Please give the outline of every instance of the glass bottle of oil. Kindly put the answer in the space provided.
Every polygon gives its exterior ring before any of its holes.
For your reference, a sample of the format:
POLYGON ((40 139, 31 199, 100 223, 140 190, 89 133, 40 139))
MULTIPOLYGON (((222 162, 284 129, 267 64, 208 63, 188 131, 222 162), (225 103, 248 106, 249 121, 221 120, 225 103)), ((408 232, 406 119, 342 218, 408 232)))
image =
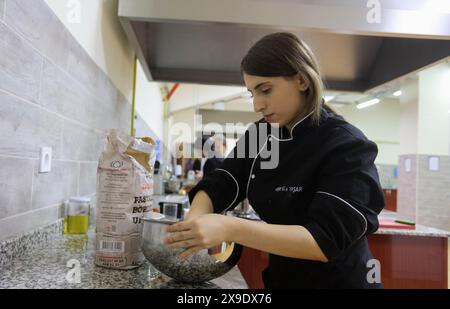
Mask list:
POLYGON ((71 197, 65 204, 64 232, 66 234, 85 234, 88 232, 89 224, 90 200, 89 198, 75 197, 71 197))

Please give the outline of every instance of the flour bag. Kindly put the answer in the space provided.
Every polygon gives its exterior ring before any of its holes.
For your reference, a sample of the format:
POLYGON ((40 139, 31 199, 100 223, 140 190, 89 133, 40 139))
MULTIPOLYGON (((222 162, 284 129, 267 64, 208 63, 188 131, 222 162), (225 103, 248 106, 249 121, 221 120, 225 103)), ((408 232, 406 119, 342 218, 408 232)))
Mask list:
POLYGON ((153 201, 153 189, 152 168, 154 161, 154 152, 155 144, 151 138, 136 139, 116 130, 109 130, 107 136, 106 145, 100 157, 97 172, 96 235, 95 265, 103 267, 121 269, 131 269, 139 266, 145 260, 140 248, 142 227, 142 219, 145 213, 151 210, 153 201))

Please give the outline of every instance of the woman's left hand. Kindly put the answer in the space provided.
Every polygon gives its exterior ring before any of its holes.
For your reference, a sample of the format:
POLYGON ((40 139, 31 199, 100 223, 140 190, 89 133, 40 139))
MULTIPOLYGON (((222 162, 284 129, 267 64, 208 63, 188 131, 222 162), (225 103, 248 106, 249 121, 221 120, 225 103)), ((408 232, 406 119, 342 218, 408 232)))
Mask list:
POLYGON ((225 241, 228 241, 229 233, 230 231, 228 225, 230 218, 223 215, 215 214, 206 214, 194 218, 190 220, 180 222, 169 226, 166 231, 170 233, 166 239, 166 244, 172 248, 186 248, 186 250, 180 254, 180 258, 185 258, 190 255, 203 249, 207 249, 220 244, 225 241))

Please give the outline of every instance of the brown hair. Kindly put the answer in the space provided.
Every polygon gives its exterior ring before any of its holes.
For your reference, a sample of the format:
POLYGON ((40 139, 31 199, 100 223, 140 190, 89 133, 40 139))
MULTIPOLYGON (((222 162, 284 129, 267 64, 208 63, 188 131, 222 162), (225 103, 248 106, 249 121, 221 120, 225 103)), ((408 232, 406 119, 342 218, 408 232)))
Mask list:
POLYGON ((267 35, 262 38, 251 47, 241 62, 241 74, 245 73, 256 76, 273 77, 278 77, 280 76, 289 78, 299 74, 308 83, 308 88, 305 92, 306 96, 306 108, 308 113, 314 112, 312 117, 314 122, 318 123, 320 115, 320 107, 323 105, 327 111, 335 113, 333 109, 325 103, 322 97, 324 87, 316 58, 306 43, 301 40, 294 34, 286 32, 280 32, 267 35))

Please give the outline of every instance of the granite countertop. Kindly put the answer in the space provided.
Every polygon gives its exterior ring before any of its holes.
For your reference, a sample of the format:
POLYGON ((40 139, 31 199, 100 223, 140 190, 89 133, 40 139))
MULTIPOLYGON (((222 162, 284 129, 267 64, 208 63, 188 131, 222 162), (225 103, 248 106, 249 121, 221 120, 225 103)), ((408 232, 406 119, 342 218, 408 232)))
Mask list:
MULTIPOLYGON (((379 228, 375 234, 394 235, 416 236, 437 237, 443 237, 445 238, 450 237, 450 232, 448 231, 438 229, 418 224, 416 224, 414 229, 405 229, 383 228, 379 228)), ((391 211, 384 210, 380 213, 379 218, 385 218, 395 220, 398 218, 398 214, 391 211)))
MULTIPOLYGON (((450 232, 418 224, 417 223, 414 230, 406 229, 383 228, 379 228, 374 234, 387 235, 396 235, 415 236, 438 237, 450 237, 450 232)), ((256 213, 252 212, 248 214, 236 214, 231 211, 226 214, 230 215, 250 220, 263 222, 256 213)), ((381 218, 397 219, 397 214, 393 212, 383 210, 379 216, 381 218)))
POLYGON ((412 230, 406 229, 383 228, 379 228, 375 233, 375 234, 386 235, 398 235, 411 236, 434 237, 443 237, 445 238, 450 237, 450 232, 438 229, 417 224, 416 229, 412 230))
MULTIPOLYGON (((200 284, 189 284, 177 282, 159 273, 146 261, 138 268, 131 270, 117 270, 101 268, 94 265, 94 233, 91 229, 87 235, 63 235, 59 230, 56 234, 53 230, 50 235, 41 236, 46 233, 41 233, 38 240, 45 238, 41 246, 32 246, 35 248, 28 250, 29 246, 22 246, 22 249, 18 249, 19 245, 11 241, 0 246, 0 255, 4 255, 0 265, 0 289, 5 288, 53 288, 60 289, 105 288, 168 289, 178 288, 182 289, 187 288, 213 289, 228 288, 239 289, 248 287, 237 266, 223 276, 211 281, 200 284), (71 268, 66 265, 71 260, 77 260, 80 264, 80 283, 69 283, 66 277, 71 268), (16 256, 11 256, 7 261, 8 251, 16 250, 16 256)), ((37 241, 27 236, 26 242, 37 241)))

